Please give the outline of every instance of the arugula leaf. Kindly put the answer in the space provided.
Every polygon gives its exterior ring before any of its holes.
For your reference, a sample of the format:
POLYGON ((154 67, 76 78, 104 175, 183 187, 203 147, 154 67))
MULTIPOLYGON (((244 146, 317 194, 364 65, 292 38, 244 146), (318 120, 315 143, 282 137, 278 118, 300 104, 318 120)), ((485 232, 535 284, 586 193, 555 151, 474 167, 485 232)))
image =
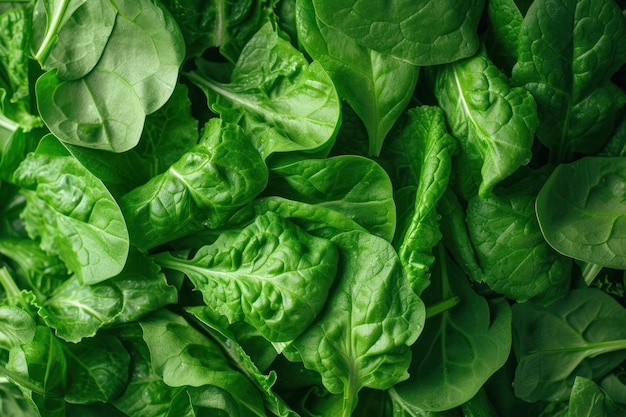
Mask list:
POLYGON ((461 147, 460 155, 454 161, 457 181, 463 195, 468 199, 477 193, 482 197, 488 196, 496 184, 510 175, 521 166, 529 162, 535 129, 538 123, 535 104, 532 95, 522 88, 510 86, 507 78, 491 61, 483 49, 473 57, 442 67, 437 73, 435 92, 439 104, 445 112, 452 134, 459 140, 461 147))
POLYGON ((391 55, 415 65, 423 66, 443 64, 473 55, 478 47, 477 26, 483 9, 484 1, 476 0, 459 2, 454 0, 439 1, 425 0, 395 0, 382 3, 377 3, 354 0, 342 0, 331 2, 320 0, 313 0, 319 19, 328 26, 338 29, 368 48, 391 55))
POLYGON ((536 208, 537 216, 543 235, 548 243, 558 251, 570 257, 602 266, 626 270, 626 261, 623 248, 626 243, 620 230, 623 224, 625 207, 624 200, 626 172, 626 161, 620 157, 586 157, 571 163, 559 165, 548 179, 537 196, 536 208))
POLYGON ((320 64, 315 62, 309 64, 301 53, 285 40, 267 22, 250 40, 244 48, 231 75, 231 82, 227 84, 214 81, 202 62, 198 62, 199 68, 187 76, 207 95, 209 107, 221 116, 224 121, 240 124, 251 138, 265 159, 272 153, 292 151, 317 151, 333 140, 340 121, 340 105, 334 85, 320 64))
POLYGON ((518 62, 513 69, 513 80, 534 95, 541 122, 537 129, 537 138, 550 149, 553 163, 568 162, 575 152, 593 153, 599 150, 608 139, 616 118, 616 113, 626 102, 626 94, 612 82, 611 77, 626 61, 626 45, 618 40, 626 37, 626 24, 622 11, 613 0, 537 0, 529 9, 520 28, 518 62))
POLYGON ((313 0, 299 0, 296 4, 296 13, 299 36, 298 40, 312 57, 324 67, 333 81, 340 97, 346 100, 359 116, 367 128, 369 139, 369 154, 376 157, 380 154, 385 138, 393 125, 405 108, 412 96, 420 68, 396 58, 359 45, 356 40, 346 35, 339 30, 330 27, 321 22, 317 16, 313 0))
POLYGON ((407 369, 411 360, 410 346, 417 338, 423 329, 424 309, 422 301, 412 292, 397 255, 388 242, 368 233, 354 231, 339 234, 331 240, 338 246, 340 253, 338 281, 321 314, 299 337, 286 347, 285 353, 291 361, 302 361, 307 368, 320 372, 325 387, 333 394, 343 394, 343 415, 350 415, 356 406, 358 399, 358 392, 363 388, 387 389, 408 377, 407 369))
POLYGON ((22 187, 26 200, 26 207, 22 215, 26 224, 29 235, 41 238, 41 247, 47 252, 57 254, 65 263, 69 271, 74 272, 82 283, 91 284, 105 280, 118 274, 124 268, 129 248, 129 240, 126 222, 118 205, 101 181, 79 164, 52 135, 43 138, 36 152, 28 155, 12 176, 15 183, 22 187))
POLYGON ((270 211, 256 218, 254 222, 237 233, 222 233, 215 242, 198 250, 193 259, 185 260, 166 254, 156 256, 157 263, 166 268, 178 270, 186 274, 198 290, 202 292, 205 304, 228 319, 230 323, 244 321, 256 328, 264 337, 273 342, 283 342, 293 340, 314 320, 324 305, 337 268, 337 250, 328 240, 308 235, 292 223, 270 211))

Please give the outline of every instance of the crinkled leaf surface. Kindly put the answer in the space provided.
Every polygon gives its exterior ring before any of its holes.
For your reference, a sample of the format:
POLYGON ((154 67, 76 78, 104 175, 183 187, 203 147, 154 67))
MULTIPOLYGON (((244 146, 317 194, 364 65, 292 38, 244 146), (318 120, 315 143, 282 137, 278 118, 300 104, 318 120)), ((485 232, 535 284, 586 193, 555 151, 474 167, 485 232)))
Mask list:
POLYGON ((384 140, 391 128, 412 97, 419 73, 419 67, 391 56, 360 45, 352 38, 337 29, 330 27, 318 20, 313 0, 297 0, 296 16, 299 36, 298 40, 312 57, 324 67, 333 81, 341 98, 346 100, 359 116, 367 128, 369 139, 369 155, 379 156, 384 140))
POLYGON ((536 212, 542 232, 547 242, 558 251, 570 257, 603 266, 619 269, 626 269, 626 204, 626 160, 622 157, 587 157, 571 163, 559 165, 543 186, 537 197, 536 212))
POLYGON ((314 0, 313 3, 321 21, 330 27, 337 28, 364 46, 399 58, 415 65, 423 66, 447 63, 473 55, 477 50, 479 42, 476 32, 484 4, 483 0, 460 1, 456 0, 396 0, 381 2, 375 2, 363 0, 340 0, 334 1, 314 0))
POLYGON ((451 170, 452 155, 457 147, 457 143, 447 131, 444 114, 439 107, 421 106, 408 111, 408 120, 400 133, 394 136, 382 154, 396 190, 395 200, 400 202, 402 193, 406 194, 406 206, 397 216, 401 221, 398 225, 394 239, 394 245, 406 270, 413 289, 418 294, 428 286, 430 276, 429 269, 434 261, 432 249, 442 237, 439 228, 439 216, 436 206, 446 189, 451 170))
POLYGON ((251 201, 263 190, 267 183, 267 168, 260 155, 248 138, 237 125, 230 124, 213 118, 206 126, 200 142, 182 156, 163 173, 153 177, 145 184, 120 197, 120 205, 129 222, 129 230, 133 244, 141 249, 151 248, 180 236, 202 229, 205 225, 211 228, 219 227, 235 210, 251 201))
POLYGON ((333 394, 343 394, 345 412, 347 416, 356 406, 359 391, 363 388, 387 389, 408 377, 407 370, 411 360, 410 346, 422 332, 425 314, 423 302, 411 289, 398 257, 390 243, 383 239, 362 231, 353 231, 339 234, 331 240, 340 250, 340 262, 337 283, 320 315, 303 334, 287 347, 285 352, 292 361, 301 360, 307 368, 315 370, 321 374, 324 386, 333 394))
POLYGON ((531 302, 513 305, 514 352, 519 362, 515 374, 515 392, 518 397, 526 401, 544 400, 549 401, 566 398, 570 393, 575 377, 580 376, 593 379, 603 376, 626 358, 626 309, 603 291, 593 288, 571 290, 567 296, 545 307, 531 302))
POLYGON ((270 184, 271 192, 285 198, 333 210, 356 222, 371 233, 389 240, 393 237, 396 225, 395 206, 391 181, 381 166, 371 159, 352 155, 342 155, 323 159, 304 159, 293 161, 287 160, 272 164, 270 168, 270 184))
POLYGON ((327 145, 334 137, 340 121, 340 102, 333 83, 320 64, 315 62, 309 64, 303 55, 286 40, 281 38, 269 23, 261 28, 245 46, 232 73, 230 83, 226 84, 215 81, 201 65, 197 71, 189 74, 190 79, 207 94, 210 108, 218 113, 224 121, 240 124, 250 136, 263 156, 266 157, 275 152, 297 151, 315 151, 327 145))
POLYGON ((458 406, 472 398, 496 370, 503 366, 509 356, 511 345, 511 309, 504 299, 496 300, 490 305, 486 299, 475 293, 462 271, 441 250, 438 259, 437 269, 433 274, 433 283, 421 294, 428 305, 460 296, 460 303, 437 315, 427 319, 423 333, 412 348, 413 360, 409 369, 411 379, 400 383, 392 389, 392 396, 415 408, 430 411, 444 411, 458 406))
POLYGON ((81 282, 88 284, 100 282, 118 274, 124 266, 129 248, 128 232, 125 220, 119 207, 102 182, 76 161, 54 137, 48 135, 40 144, 37 151, 29 155, 13 175, 13 180, 23 188, 27 203, 22 215, 30 236, 41 238, 41 247, 48 252, 56 254, 63 260, 70 271, 76 274, 81 282))
POLYGON ((293 224, 270 211, 256 218, 254 222, 240 231, 221 234, 214 244, 201 248, 191 260, 185 260, 169 256, 158 256, 157 260, 162 266, 184 272, 198 290, 202 292, 205 303, 214 310, 226 316, 230 322, 245 321, 255 328, 270 341, 279 342, 290 341, 300 334, 316 317, 324 305, 337 269, 337 249, 329 240, 309 235, 293 224))
POLYGON ((626 61, 626 43, 620 41, 626 37, 626 21, 620 8, 614 0, 540 0, 534 2, 527 12, 520 30, 518 62, 513 69, 513 78, 516 84, 521 85, 531 92, 536 100, 541 122, 537 130, 537 136, 553 153, 554 162, 567 162, 574 152, 592 153, 600 149, 612 130, 617 110, 626 103, 626 94, 611 81, 611 77, 626 61))
POLYGON ((522 88, 510 86, 507 78, 491 61, 483 50, 474 57, 444 66, 438 71, 435 90, 439 104, 445 112, 452 134, 459 140, 461 152, 454 162, 457 180, 464 195, 468 198, 477 193, 482 196, 489 195, 494 186, 530 160, 534 132, 538 122, 535 103, 531 94, 522 88))

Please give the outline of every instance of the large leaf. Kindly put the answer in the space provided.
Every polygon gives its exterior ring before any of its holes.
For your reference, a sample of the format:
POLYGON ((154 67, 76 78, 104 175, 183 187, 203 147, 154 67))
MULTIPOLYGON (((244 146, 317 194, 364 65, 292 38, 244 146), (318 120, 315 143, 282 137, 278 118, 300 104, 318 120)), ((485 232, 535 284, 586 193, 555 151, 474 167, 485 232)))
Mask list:
POLYGON ((391 240, 394 234, 396 226, 395 204, 393 198, 391 181, 380 165, 370 159, 352 155, 343 155, 322 159, 306 159, 293 161, 287 160, 271 164, 268 191, 283 197, 332 210, 342 214, 373 234, 391 240))
POLYGON ((429 269, 434 261, 432 250, 440 240, 439 222, 440 216, 437 210, 437 204, 447 187, 451 169, 451 158, 457 147, 456 141, 447 132, 444 115, 439 107, 421 106, 408 111, 408 120, 400 132, 391 139, 387 148, 382 154, 396 190, 395 198, 398 203, 398 216, 399 222, 394 239, 394 245, 407 272, 413 290, 419 294, 428 286, 430 276, 429 269))
POLYGON ((468 199, 477 193, 482 196, 489 195, 494 186, 530 160, 534 132, 538 122, 535 103, 531 94, 519 87, 510 87, 506 77, 492 62, 483 51, 474 57, 444 66, 438 72, 436 82, 436 94, 439 103, 444 110, 453 135, 458 139, 461 145, 461 152, 454 165, 457 174, 456 178, 463 193, 468 199))
POLYGON ((340 249, 340 264, 337 283, 320 316, 305 332, 286 348, 285 352, 292 361, 301 360, 307 368, 315 370, 321 374, 324 386, 333 394, 342 394, 344 415, 349 415, 356 407, 359 391, 363 388, 388 389, 398 382, 408 378, 407 370, 411 361, 410 345, 414 343, 422 331, 425 314, 423 303, 411 289, 398 257, 390 243, 376 236, 360 231, 340 233, 332 240, 340 249))
POLYGON ((58 43, 52 43, 52 57, 56 52, 61 57, 57 60, 47 59, 47 53, 40 58, 50 63, 50 70, 39 79, 36 85, 39 112, 48 127, 59 139, 72 144, 117 152, 125 151, 135 146, 140 138, 146 114, 152 113, 162 106, 172 94, 184 56, 184 44, 180 30, 169 13, 150 0, 142 0, 137 2, 102 2, 97 8, 99 13, 91 13, 91 9, 101 2, 87 2, 79 8, 75 2, 59 2, 48 4, 43 18, 48 17, 51 25, 42 42, 59 37, 58 43), (98 28, 106 19, 99 17, 102 13, 107 16, 114 14, 114 22, 108 36, 105 31, 100 34, 92 34, 93 20, 98 28), (74 55, 86 59, 86 63, 77 62, 77 68, 66 68, 62 66, 71 61, 62 57, 74 55), (83 43, 92 44, 92 37, 97 38, 94 55, 83 57, 80 51, 84 51, 83 43), (87 7, 86 16, 79 15, 87 7), (74 39, 81 39, 77 44, 74 39))
POLYGON ((553 153, 552 158, 554 162, 568 161, 575 152, 593 153, 600 149, 612 130, 617 110, 626 103, 626 94, 611 81, 611 77, 626 61, 626 43, 620 41, 626 37, 626 21, 620 8, 614 0, 538 0, 533 3, 526 15, 520 30, 518 62, 513 69, 513 80, 532 93, 537 103, 541 123, 537 130, 537 136, 553 153))
POLYGON ((572 261, 552 249, 544 239, 535 215, 535 206, 536 194, 548 175, 544 172, 529 172, 524 178, 513 185, 500 189, 494 196, 483 198, 476 196, 469 201, 466 220, 470 237, 483 273, 483 280, 495 291, 519 302, 524 302, 531 299, 548 303, 564 295, 570 288, 572 261))
POLYGON ((569 164, 560 164, 548 179, 537 196, 536 210, 541 230, 548 243, 558 251, 570 257, 603 266, 619 269, 626 269, 626 216, 625 190, 626 172, 626 160, 622 157, 587 157, 569 164))
POLYGON ((129 230, 133 244, 141 249, 147 249, 206 227, 213 228, 220 227, 236 209, 248 203, 264 189, 267 183, 267 168, 258 152, 247 137, 237 125, 227 124, 216 118, 207 123, 200 142, 183 155, 164 172, 151 178, 148 182, 124 195, 120 200, 120 204, 129 222, 129 230))
POLYGON ((466 0, 395 0, 383 2, 377 2, 358 0, 340 0, 334 1, 314 0, 313 3, 321 21, 327 25, 338 29, 368 48, 397 57, 414 65, 425 66, 447 63, 473 55, 478 47, 477 26, 482 13, 484 0, 466 0))
POLYGON ((245 321, 254 327, 270 341, 279 342, 290 341, 300 334, 316 317, 324 305, 337 268, 337 250, 328 240, 309 235, 293 224, 272 212, 267 212, 241 231, 222 234, 214 244, 201 248, 192 259, 186 260, 167 255, 158 255, 157 260, 162 266, 184 272, 198 290, 202 292, 205 303, 214 310, 227 317, 231 323, 245 321))
POLYGON ((240 124, 254 141, 261 154, 266 157, 275 152, 296 151, 315 151, 327 145, 334 137, 340 121, 340 103, 333 83, 320 64, 315 62, 309 64, 302 54, 274 31, 273 26, 269 23, 260 29, 248 43, 242 52, 232 73, 230 83, 226 84, 215 81, 201 63, 198 70, 187 76, 206 93, 210 108, 220 114, 223 120, 240 124))
POLYGON ((513 305, 513 327, 515 335, 514 349, 518 360, 518 366, 515 373, 515 392, 518 397, 526 401, 546 400, 551 401, 567 397, 577 376, 593 379, 601 377, 614 368, 626 358, 626 309, 603 291, 592 288, 571 290, 566 297, 558 300, 546 307, 529 302, 513 305))
POLYGON ((369 138, 369 154, 378 157, 387 134, 410 100, 418 78, 419 67, 380 52, 359 45, 356 40, 335 29, 324 24, 316 16, 316 12, 313 0, 298 0, 296 8, 299 40, 310 55, 325 68, 333 81, 341 98, 346 100, 355 111, 366 126, 369 138))
POLYGON ((413 408, 429 411, 442 411, 451 409, 471 399, 494 373, 503 366, 509 356, 511 345, 511 311, 508 304, 502 299, 496 300, 490 305, 487 300, 475 293, 464 274, 441 250, 439 254, 436 273, 437 278, 423 294, 424 301, 430 305, 456 297, 460 298, 460 303, 437 315, 427 319, 424 332, 412 348, 413 360, 409 369, 412 378, 395 386, 392 391, 392 396, 413 408))
POLYGON ((81 282, 88 284, 96 283, 117 275, 124 266, 129 248, 129 238, 125 220, 119 207, 102 182, 77 162, 55 138, 50 135, 43 139, 35 153, 29 155, 14 173, 13 180, 23 188, 27 203, 22 215, 26 223, 27 230, 31 236, 41 238, 41 246, 45 251, 56 254, 63 260, 70 271, 76 274, 81 282))

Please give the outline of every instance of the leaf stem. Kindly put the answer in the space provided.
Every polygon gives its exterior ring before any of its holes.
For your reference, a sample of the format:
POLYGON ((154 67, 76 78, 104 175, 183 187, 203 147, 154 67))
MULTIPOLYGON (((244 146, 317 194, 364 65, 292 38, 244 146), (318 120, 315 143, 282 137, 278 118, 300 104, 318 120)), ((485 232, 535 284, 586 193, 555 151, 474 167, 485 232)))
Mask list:
POLYGON ((0 284, 4 289, 6 293, 7 299, 14 299, 21 298, 20 293, 20 289, 14 281, 11 275, 6 267, 2 267, 0 270, 0 284))
POLYGON ((431 305, 426 308, 426 319, 430 318, 437 315, 449 310, 459 304, 462 298, 458 296, 453 296, 451 297, 435 303, 431 305))
POLYGON ((49 20, 49 24, 43 40, 38 50, 35 54, 34 57, 42 66, 50 53, 53 46, 54 40, 57 37, 60 26, 70 1, 71 0, 64 0, 59 5, 53 12, 53 13, 49 20))
POLYGON ((4 128, 12 132, 16 132, 20 127, 20 125, 7 117, 1 112, 0 113, 0 128, 4 128))
POLYGON ((601 271, 604 268, 600 265, 591 263, 586 263, 583 269, 582 274, 584 281, 587 286, 591 285, 591 284, 601 271))

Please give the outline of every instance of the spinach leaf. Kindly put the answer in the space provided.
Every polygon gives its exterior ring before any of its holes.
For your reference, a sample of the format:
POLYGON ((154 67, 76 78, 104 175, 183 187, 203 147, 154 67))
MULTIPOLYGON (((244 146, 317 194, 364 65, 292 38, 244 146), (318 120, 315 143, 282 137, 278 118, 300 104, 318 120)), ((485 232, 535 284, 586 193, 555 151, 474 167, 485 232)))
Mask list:
POLYGON ((500 188, 497 193, 490 197, 483 198, 476 196, 469 201, 466 220, 470 237, 483 273, 483 281, 493 290, 519 302, 524 302, 530 299, 541 302, 548 303, 566 294, 570 287, 572 263, 570 259, 553 250, 544 239, 535 215, 535 204, 536 194, 549 174, 544 170, 526 172, 523 179, 505 188, 500 188))
POLYGON ((356 40, 346 35, 338 29, 332 28, 321 22, 317 16, 313 0, 299 0, 296 5, 297 23, 299 36, 298 40, 312 57, 323 66, 333 81, 340 97, 346 100, 359 116, 367 128, 369 139, 369 155, 378 156, 388 133, 393 125, 405 108, 412 96, 420 68, 396 58, 359 45, 356 40))
MULTIPOLYGON (((63 57, 74 53, 82 59, 83 43, 91 45, 92 37, 97 40, 93 57, 87 56, 84 64, 79 61, 76 68, 59 68, 55 65, 37 81, 36 92, 40 114, 49 129, 60 139, 72 144, 117 152, 125 151, 135 146, 140 138, 146 114, 152 113, 162 106, 172 94, 184 56, 183 40, 179 28, 169 13, 150 0, 142 0, 134 3, 86 2, 82 6, 76 2, 45 2, 43 17, 50 25, 43 37, 42 44, 35 56, 45 68, 51 44, 48 40, 60 39, 51 50, 63 57), (109 36, 104 38, 100 36, 108 31, 106 23, 113 14, 114 19, 109 36), (105 25, 104 29, 93 34, 90 29, 94 26, 105 25), (81 40, 76 46, 73 40, 77 38, 81 40), (91 12, 97 6, 98 13, 91 12), (86 16, 80 15, 83 10, 86 16)), ((63 63, 68 63, 68 59, 60 59, 63 63)), ((59 60, 51 60, 51 66, 59 60)))
POLYGON ((317 151, 334 139, 340 120, 340 105, 334 85, 320 64, 315 62, 309 64, 302 54, 274 31, 273 26, 269 23, 263 26, 245 46, 231 75, 230 83, 224 84, 211 79, 211 75, 199 61, 199 68, 187 76, 207 95, 209 107, 219 114, 224 121, 240 124, 249 135, 264 158, 275 152, 298 151, 317 151))
POLYGON ((278 0, 251 0, 237 1, 229 0, 221 2, 206 2, 202 0, 163 0, 164 5, 169 9, 180 26, 185 40, 188 57, 200 56, 210 48, 218 48, 221 56, 234 63, 250 38, 268 21, 273 17, 273 10, 278 0))
POLYGON ((212 119, 206 126, 198 144, 185 154, 164 172, 151 178, 146 184, 134 189, 120 198, 120 205, 130 225, 129 231, 133 245, 143 250, 155 247, 171 240, 202 229, 206 227, 215 228, 223 224, 234 211, 251 201, 267 184, 267 168, 256 149, 238 126, 224 122, 218 119, 212 119))
POLYGON ((230 323, 244 321, 256 328, 264 337, 273 342, 283 342, 293 340, 315 319, 324 305, 337 269, 337 250, 328 240, 309 235, 293 224, 274 213, 267 212, 241 231, 221 234, 214 244, 201 248, 190 261, 165 254, 156 256, 157 263, 166 268, 178 270, 186 274, 198 290, 202 292, 206 305, 227 318, 230 323))
POLYGON ((562 164, 557 167, 542 188, 537 197, 536 207, 537 217, 543 234, 547 242, 558 251, 568 256, 597 265, 626 270, 626 259, 623 254, 626 241, 621 230, 626 219, 624 215, 626 208, 624 201, 626 190, 626 161, 620 157, 585 157, 569 164, 562 164))
POLYGON ((487 15, 491 24, 489 27, 489 36, 486 45, 489 55, 499 67, 503 68, 506 74, 510 75, 512 69, 518 58, 517 54, 519 34, 524 18, 515 0, 489 0, 487 3, 487 15))
POLYGON ((126 222, 118 205, 101 181, 80 165, 54 137, 50 135, 43 138, 35 153, 29 154, 13 175, 14 182, 22 187, 26 200, 26 205, 23 216, 29 235, 41 238, 41 247, 47 252, 57 254, 65 263, 69 271, 74 272, 82 283, 91 284, 105 280, 118 274, 124 268, 129 248, 129 241, 126 222))
POLYGON ((337 282, 320 315, 301 335, 285 348, 285 353, 290 361, 302 361, 307 368, 315 370, 321 374, 324 385, 332 394, 343 394, 342 415, 351 415, 357 404, 359 391, 363 388, 387 389, 408 377, 407 370, 411 360, 410 347, 422 331, 424 318, 424 307, 422 302, 412 291, 397 255, 390 244, 383 239, 364 232, 353 231, 339 234, 331 240, 339 248, 340 260, 337 282))
POLYGON ((407 404, 412 408, 428 411, 444 411, 458 406, 473 398, 489 377, 507 361, 511 346, 511 310, 504 300, 495 300, 491 303, 474 292, 464 274, 445 254, 445 250, 440 245, 438 261, 434 269, 432 286, 427 288, 422 295, 424 302, 431 305, 460 296, 460 303, 434 316, 427 318, 423 334, 412 347, 413 361, 409 369, 411 379, 400 383, 392 388, 391 393, 395 400, 407 404))
POLYGON ((391 181, 381 166, 371 159, 350 155, 343 155, 322 159, 310 159, 294 160, 288 159, 271 163, 268 192, 296 201, 319 206, 336 211, 357 223, 371 233, 389 240, 393 238, 396 226, 395 205, 393 198, 391 181))
POLYGON ((540 118, 537 134, 539 140, 549 148, 553 163, 568 162, 576 152, 593 153, 599 150, 608 138, 614 124, 617 112, 626 102, 625 93, 611 81, 611 77, 626 61, 626 45, 618 40, 626 37, 626 24, 622 11, 613 0, 538 0, 533 3, 525 17, 520 30, 518 62, 513 69, 513 78, 516 84, 523 86, 535 97, 540 118))
POLYGON ((214 408, 221 407, 232 410, 233 415, 266 416, 263 400, 250 380, 233 368, 218 345, 214 343, 190 325, 181 317, 161 309, 140 322, 144 339, 148 347, 153 369, 170 387, 188 387, 188 395, 192 402, 201 407, 214 408))
POLYGON ((415 65, 425 66, 447 63, 473 55, 478 47, 477 26, 483 9, 484 1, 476 0, 459 2, 454 0, 439 1, 423 0, 416 1, 404 0, 395 0, 382 3, 365 2, 356 0, 343 0, 331 2, 320 0, 312 0, 319 18, 326 25, 340 30, 364 46, 399 58, 415 65))
POLYGON ((483 197, 488 196, 495 185, 510 175, 521 166, 529 162, 535 129, 538 123, 536 108, 532 95, 522 88, 510 86, 507 78, 492 62, 483 50, 473 57, 444 66, 437 73, 435 92, 439 104, 445 112, 452 134, 460 141, 460 155, 453 161, 458 185, 467 200, 477 193, 483 197))
POLYGON ((443 111, 439 107, 421 106, 407 111, 407 123, 398 134, 393 137, 382 155, 396 190, 395 197, 398 207, 398 219, 404 219, 397 227, 394 243, 414 291, 419 294, 428 286, 430 277, 429 269, 434 261, 432 250, 441 238, 437 203, 446 190, 451 170, 451 159, 457 145, 455 140, 447 132, 443 111), (402 194, 406 195, 406 203, 404 209, 400 204, 402 194))
POLYGON ((515 373, 515 394, 525 401, 534 401, 541 400, 552 401, 564 398, 570 394, 572 385, 577 376, 593 379, 603 376, 626 358, 626 334, 624 324, 626 320, 626 310, 610 296, 598 289, 588 288, 571 290, 567 296, 547 306, 542 306, 531 302, 513 305, 514 350, 519 363, 515 373))
POLYGON ((597 385, 592 380, 582 377, 576 377, 573 384, 569 404, 569 409, 567 417, 601 416, 615 416, 624 413, 624 409, 616 405, 614 401, 597 385))

